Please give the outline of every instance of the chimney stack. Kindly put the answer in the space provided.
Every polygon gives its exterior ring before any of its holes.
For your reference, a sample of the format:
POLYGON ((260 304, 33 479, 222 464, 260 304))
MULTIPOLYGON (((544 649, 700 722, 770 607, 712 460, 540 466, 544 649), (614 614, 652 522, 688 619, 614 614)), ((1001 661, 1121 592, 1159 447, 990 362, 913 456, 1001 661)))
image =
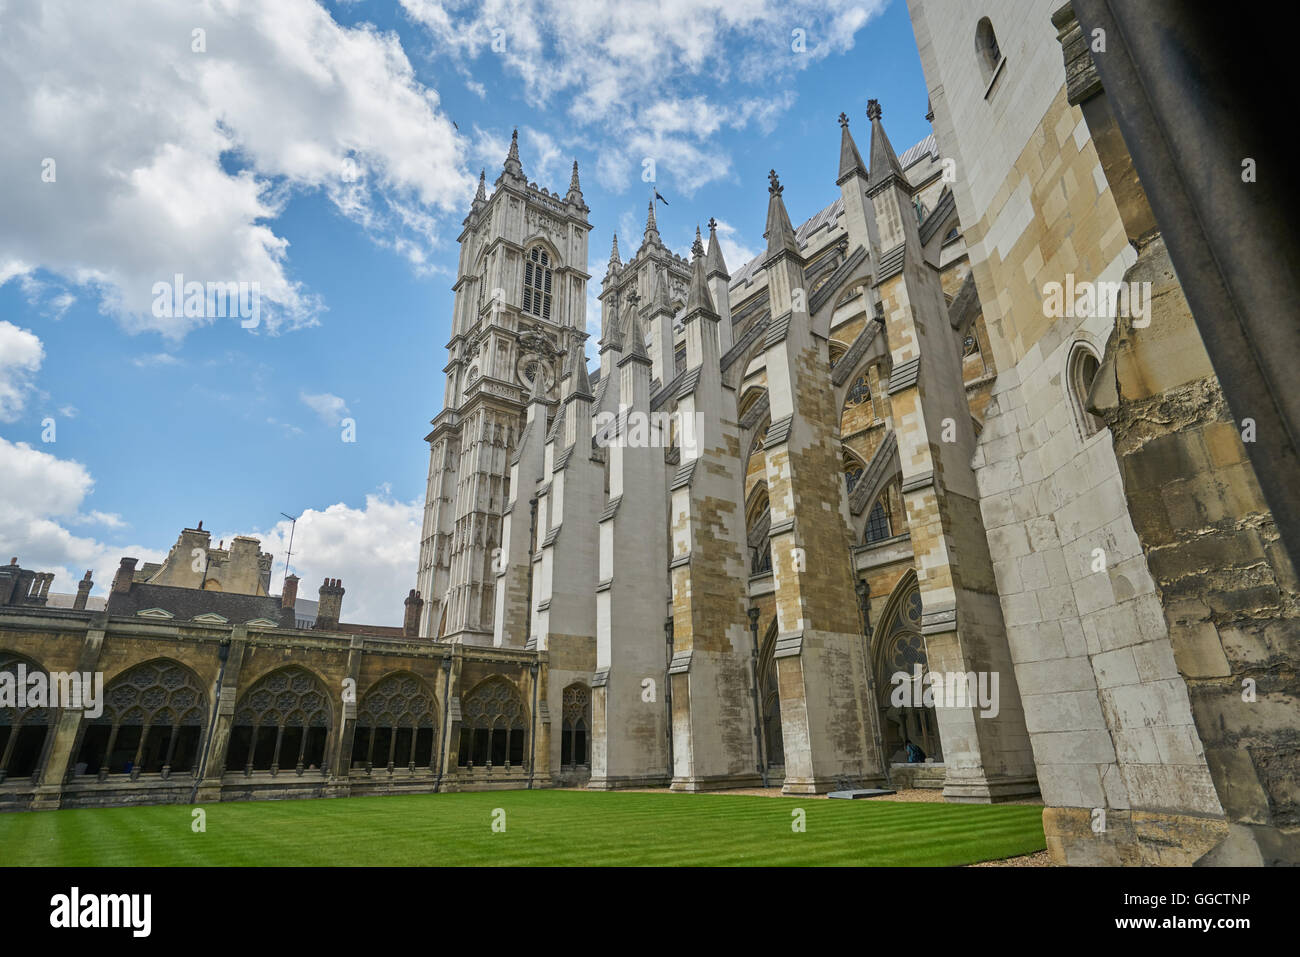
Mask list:
POLYGON ((405 601, 405 610, 403 628, 403 637, 418 637, 420 619, 424 602, 417 590, 411 589, 405 601))
POLYGON ((299 580, 298 576, 290 574, 284 579, 281 598, 280 627, 290 628, 295 627, 297 622, 295 609, 297 592, 299 580))
POLYGON ((137 558, 123 558, 121 560, 110 589, 114 593, 125 593, 129 591, 133 580, 137 558))
POLYGON ((342 597, 345 591, 339 579, 333 579, 325 578, 319 590, 319 599, 315 629, 336 629, 340 621, 342 597))
POLYGON ((91 571, 87 570, 84 575, 82 580, 78 582, 76 595, 73 606, 74 610, 85 610, 89 594, 93 586, 92 575, 91 571))

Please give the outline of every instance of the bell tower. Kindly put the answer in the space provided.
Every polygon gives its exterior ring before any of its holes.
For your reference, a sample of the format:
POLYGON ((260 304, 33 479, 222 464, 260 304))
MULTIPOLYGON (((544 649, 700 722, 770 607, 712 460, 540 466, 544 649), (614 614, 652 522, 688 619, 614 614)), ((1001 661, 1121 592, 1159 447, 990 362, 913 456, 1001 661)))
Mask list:
POLYGON ((496 581, 506 559, 501 548, 502 516, 513 501, 509 469, 535 383, 539 397, 558 399, 564 354, 584 348, 586 317, 588 217, 575 160, 567 193, 552 192, 526 179, 519 155, 517 130, 490 193, 483 173, 459 237, 460 253, 451 322, 443 408, 431 421, 430 458, 418 573, 418 590, 425 601, 420 636, 473 644, 492 644, 496 581))

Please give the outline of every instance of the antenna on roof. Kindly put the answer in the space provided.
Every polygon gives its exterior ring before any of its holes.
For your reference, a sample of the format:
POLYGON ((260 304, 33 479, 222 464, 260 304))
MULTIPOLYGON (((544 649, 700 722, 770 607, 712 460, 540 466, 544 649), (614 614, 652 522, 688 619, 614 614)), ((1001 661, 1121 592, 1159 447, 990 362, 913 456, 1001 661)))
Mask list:
POLYGON ((283 592, 284 582, 289 574, 293 540, 297 517, 281 512, 280 514, 291 520, 291 533, 286 555, 284 576, 282 580, 282 594, 283 592))

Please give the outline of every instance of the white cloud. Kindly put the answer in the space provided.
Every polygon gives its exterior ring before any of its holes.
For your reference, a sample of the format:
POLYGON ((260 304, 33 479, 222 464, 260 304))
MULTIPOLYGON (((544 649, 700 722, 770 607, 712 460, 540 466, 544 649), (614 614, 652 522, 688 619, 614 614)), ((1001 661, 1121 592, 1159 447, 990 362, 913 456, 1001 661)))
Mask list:
MULTIPOLYGON (((415 583, 423 507, 420 501, 402 502, 394 500, 386 488, 366 497, 365 507, 356 509, 340 502, 322 510, 308 509, 299 516, 293 535, 292 571, 300 577, 299 595, 315 601, 318 587, 325 577, 340 578, 346 591, 343 603, 343 621, 384 625, 401 625, 404 607, 403 601, 415 583)), ((285 519, 267 531, 243 532, 261 540, 263 549, 276 555, 271 591, 279 592, 291 523, 285 519)))
POLYGON ((547 108, 562 95, 568 98, 567 118, 602 137, 596 173, 602 185, 623 191, 640 176, 642 159, 652 156, 660 167, 659 179, 688 194, 731 173, 731 159, 713 141, 723 126, 740 128, 752 122, 768 133, 795 100, 788 79, 815 61, 852 48, 858 31, 885 6, 887 0, 591 0, 578 5, 560 0, 489 0, 475 5, 452 0, 400 0, 409 18, 423 26, 437 48, 463 70, 481 58, 496 57, 506 72, 516 75, 530 107, 547 108), (802 52, 794 50, 794 29, 801 30, 802 52), (693 95, 684 98, 677 91, 690 87, 693 95))
POLYGON ((25 407, 27 398, 33 387, 33 379, 44 358, 44 350, 40 339, 28 330, 22 329, 6 321, 0 320, 0 421, 13 422, 19 418, 25 407))
POLYGON ((182 364, 181 360, 172 354, 159 352, 151 354, 141 355, 133 358, 131 361, 134 366, 141 368, 163 366, 170 366, 182 364))
MULTIPOLYGON (((474 186, 464 169, 465 143, 442 112, 438 95, 418 82, 396 35, 367 26, 343 28, 314 0, 245 3, 217 0, 199 5, 153 0, 117 5, 48 0, 40 4, 4 4, 5 28, 0 33, 0 120, 9 139, 24 147, 0 152, 0 282, 40 269, 82 286, 131 331, 152 330, 177 338, 204 320, 154 317, 152 285, 180 273, 189 280, 258 282, 265 329, 315 322, 322 305, 289 272, 287 241, 272 224, 295 192, 320 190, 345 214, 420 268, 440 242, 437 214, 461 212, 474 186), (192 50, 193 29, 205 29, 206 51, 192 50)), ((71 300, 55 298, 50 307, 65 310, 71 300)))
POLYGON ((299 399, 315 412, 327 426, 337 427, 342 417, 348 415, 348 406, 343 398, 329 393, 311 394, 300 392, 299 399))
POLYGON ((727 222, 716 219, 718 240, 728 271, 734 275, 743 266, 757 255, 761 251, 742 242, 735 228, 727 222))
POLYGON ((97 525, 113 531, 127 526, 120 516, 96 510, 82 511, 87 498, 93 492, 94 480, 84 465, 34 448, 26 443, 12 443, 0 436, 0 539, 8 551, 2 560, 17 557, 24 568, 56 573, 52 591, 66 593, 75 592, 75 583, 87 568, 92 571, 97 593, 104 594, 123 554, 143 561, 161 561, 166 552, 135 545, 113 545, 71 533, 65 525, 97 525))

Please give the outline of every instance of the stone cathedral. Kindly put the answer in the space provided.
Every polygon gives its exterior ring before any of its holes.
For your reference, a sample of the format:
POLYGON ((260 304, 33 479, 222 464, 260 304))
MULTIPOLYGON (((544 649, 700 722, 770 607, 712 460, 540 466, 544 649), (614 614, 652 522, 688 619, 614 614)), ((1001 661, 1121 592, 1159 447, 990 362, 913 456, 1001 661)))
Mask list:
POLYGON ((212 548, 203 527, 184 530, 164 564, 124 558, 106 600, 51 593, 52 574, 0 565, 0 810, 523 787, 666 788, 688 792, 768 785, 799 796, 857 787, 936 788, 951 802, 1042 799, 1048 848, 1058 864, 1300 863, 1300 699, 1295 515, 1255 448, 1286 437, 1267 405, 1243 403, 1241 356, 1206 347, 1233 324, 1198 305, 1212 262, 1175 272, 1190 236, 1161 231, 1168 187, 1131 130, 1132 95, 1156 89, 1125 78, 1149 63, 1092 55, 1084 16, 1109 16, 1110 5, 1052 0, 909 0, 934 133, 898 153, 888 138, 882 104, 847 85, 823 179, 794 185, 768 173, 763 251, 748 263, 727 262, 704 196, 688 257, 669 249, 650 201, 641 236, 612 236, 603 276, 587 274, 591 224, 576 161, 565 193, 530 182, 515 138, 491 187, 483 174, 463 225, 442 409, 433 417, 419 567, 398 629, 343 621, 343 582, 326 578, 315 603, 299 600, 294 576, 271 595, 271 559, 249 538, 212 548), (102 675, 103 707, 6 699, 24 676, 102 675), (795 193, 816 214, 796 226, 785 205, 795 193), (590 301, 599 301, 599 338, 588 336, 590 301))

